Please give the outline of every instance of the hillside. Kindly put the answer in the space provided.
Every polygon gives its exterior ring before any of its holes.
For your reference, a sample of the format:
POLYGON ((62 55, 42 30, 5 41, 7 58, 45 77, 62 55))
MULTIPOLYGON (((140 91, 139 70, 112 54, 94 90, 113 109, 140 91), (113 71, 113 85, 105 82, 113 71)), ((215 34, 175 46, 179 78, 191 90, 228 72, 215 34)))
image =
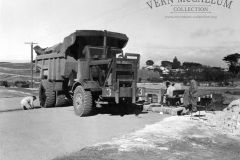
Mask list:
MULTIPOLYGON (((27 81, 31 79, 31 63, 0 63, 0 81, 7 81, 11 82, 18 81, 27 81)), ((38 79, 39 75, 39 73, 35 73, 35 71, 33 71, 33 75, 34 79, 38 79)))
POLYGON ((1 68, 16 69, 21 69, 30 70, 31 68, 31 63, 12 63, 4 62, 6 63, 0 62, 0 66, 1 68))

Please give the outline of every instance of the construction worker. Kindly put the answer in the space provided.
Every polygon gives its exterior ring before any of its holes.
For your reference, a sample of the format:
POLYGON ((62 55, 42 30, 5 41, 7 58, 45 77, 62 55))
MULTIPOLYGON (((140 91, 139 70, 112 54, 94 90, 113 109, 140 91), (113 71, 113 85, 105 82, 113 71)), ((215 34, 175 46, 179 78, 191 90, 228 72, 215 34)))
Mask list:
POLYGON ((190 85, 189 90, 187 95, 186 93, 186 98, 184 98, 185 109, 183 110, 181 114, 183 115, 187 115, 191 113, 189 112, 196 112, 197 110, 197 106, 198 96, 197 92, 198 88, 198 84, 197 83, 192 76, 189 77, 190 85))
POLYGON ((176 90, 175 85, 174 87, 175 83, 171 83, 173 84, 169 84, 171 85, 168 87, 166 95, 171 98, 173 97, 173 91, 176 90))
POLYGON ((174 87, 175 83, 170 84, 172 83, 168 82, 166 82, 167 89, 166 93, 163 98, 163 103, 166 104, 167 102, 167 98, 172 98, 173 96, 173 91, 177 89, 174 87))
POLYGON ((34 100, 36 100, 36 96, 27 96, 29 97, 25 97, 25 98, 21 100, 21 106, 22 106, 24 110, 33 109, 34 107, 34 100))
POLYGON ((190 110, 193 112, 197 111, 197 106, 198 94, 197 92, 198 88, 198 84, 191 75, 189 79, 190 80, 189 95, 189 100, 190 110))

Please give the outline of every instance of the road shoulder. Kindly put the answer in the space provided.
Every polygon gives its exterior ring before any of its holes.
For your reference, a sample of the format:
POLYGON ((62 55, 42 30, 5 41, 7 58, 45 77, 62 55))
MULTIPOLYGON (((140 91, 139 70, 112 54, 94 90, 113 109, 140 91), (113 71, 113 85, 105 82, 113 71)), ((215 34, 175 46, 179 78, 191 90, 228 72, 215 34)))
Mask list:
POLYGON ((222 134, 211 129, 202 121, 189 119, 191 117, 181 117, 175 116, 173 117, 169 117, 155 124, 149 125, 142 129, 104 143, 100 143, 77 152, 61 157, 55 159, 55 160, 72 159, 78 159, 76 158, 96 160, 101 159, 134 159, 143 160, 148 159, 152 160, 163 159, 197 159, 201 160, 210 159, 239 159, 240 157, 238 152, 240 149, 240 137, 222 134))

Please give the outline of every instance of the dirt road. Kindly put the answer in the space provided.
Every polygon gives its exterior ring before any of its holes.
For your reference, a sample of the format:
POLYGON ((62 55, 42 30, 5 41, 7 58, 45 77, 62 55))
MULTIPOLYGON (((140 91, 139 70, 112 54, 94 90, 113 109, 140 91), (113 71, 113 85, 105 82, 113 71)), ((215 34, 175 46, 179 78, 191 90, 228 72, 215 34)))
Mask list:
POLYGON ((55 160, 93 160, 120 160, 124 159, 131 160, 206 160, 240 160, 240 137, 221 134, 210 128, 203 122, 199 121, 198 119, 192 120, 188 117, 179 117, 178 116, 165 118, 164 120, 152 125, 149 125, 142 129, 111 140, 107 142, 95 144, 95 145, 65 156, 56 158, 55 160))
MULTIPOLYGON (((192 120, 188 117, 171 117, 154 113, 148 113, 140 114, 137 118, 133 115, 121 116, 114 116, 107 114, 102 114, 94 116, 81 118, 74 115, 73 107, 61 107, 59 108, 41 108, 25 111, 21 110, 10 112, 0 112, 0 159, 7 160, 22 159, 27 160, 34 159, 38 160, 53 159, 66 159, 97 160, 102 159, 107 160, 113 159, 148 160, 169 159, 173 160, 180 159, 197 159, 201 160, 210 159, 229 159, 240 160, 240 137, 235 137, 224 135, 213 130, 203 122, 196 120, 192 120)), ((0 105, 12 108, 19 105, 21 97, 15 98, 0 99, 0 105)), ((7 93, 7 97, 11 97, 15 92, 7 93)), ((2 92, 4 96, 7 92, 2 92)))
MULTIPOLYGON (((102 114, 84 118, 75 116, 73 109, 73 107, 63 107, 61 108, 42 108, 24 111, 23 110, 10 112, 4 112, 0 113, 0 159, 7 160, 21 159, 28 160, 43 160, 50 159, 67 154, 68 153, 79 151, 84 147, 92 145, 100 142, 109 141, 111 138, 118 137, 144 127, 147 124, 153 124, 165 118, 155 113, 150 113, 140 114, 137 118, 135 115, 119 116, 112 116, 108 114, 102 114)), ((15 100, 15 104, 14 104, 14 97, 10 103, 13 105, 19 105, 19 99, 15 100)))

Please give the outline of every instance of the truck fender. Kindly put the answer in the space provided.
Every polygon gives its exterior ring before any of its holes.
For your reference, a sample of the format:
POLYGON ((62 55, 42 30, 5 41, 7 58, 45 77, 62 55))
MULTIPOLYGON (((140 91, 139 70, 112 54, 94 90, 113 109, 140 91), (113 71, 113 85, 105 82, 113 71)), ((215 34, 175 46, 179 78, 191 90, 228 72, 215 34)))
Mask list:
POLYGON ((71 93, 73 94, 77 86, 81 86, 83 85, 79 82, 77 82, 75 81, 70 92, 71 93))
POLYGON ((82 83, 82 84, 84 88, 85 89, 93 91, 101 91, 101 89, 99 83, 100 82, 94 81, 85 81, 83 82, 82 83))
POLYGON ((81 87, 82 85, 84 89, 94 91, 101 91, 101 90, 100 86, 98 82, 92 81, 78 82, 76 81, 73 85, 71 90, 70 93, 73 93, 77 86, 81 85, 81 87))

